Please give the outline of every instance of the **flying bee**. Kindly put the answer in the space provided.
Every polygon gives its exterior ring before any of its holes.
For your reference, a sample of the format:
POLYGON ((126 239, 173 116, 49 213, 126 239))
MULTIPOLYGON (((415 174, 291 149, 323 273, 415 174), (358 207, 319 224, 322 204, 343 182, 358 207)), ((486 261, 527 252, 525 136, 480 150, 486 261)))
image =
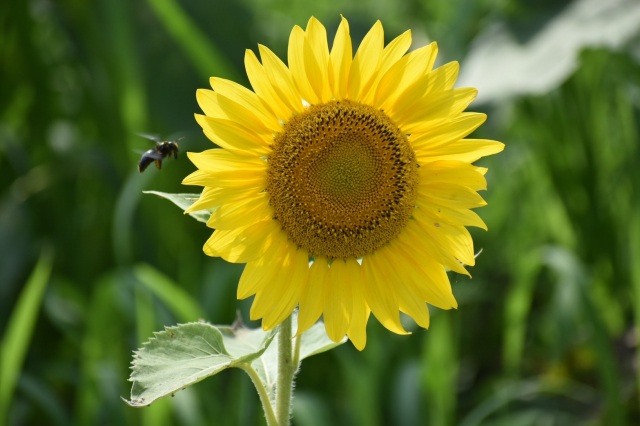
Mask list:
POLYGON ((177 141, 163 141, 156 137, 148 135, 140 135, 152 140, 155 144, 155 147, 146 151, 142 155, 138 165, 138 169, 140 173, 144 172, 147 167, 154 162, 158 170, 162 168, 162 161, 167 157, 173 156, 174 159, 177 159, 179 148, 177 141))

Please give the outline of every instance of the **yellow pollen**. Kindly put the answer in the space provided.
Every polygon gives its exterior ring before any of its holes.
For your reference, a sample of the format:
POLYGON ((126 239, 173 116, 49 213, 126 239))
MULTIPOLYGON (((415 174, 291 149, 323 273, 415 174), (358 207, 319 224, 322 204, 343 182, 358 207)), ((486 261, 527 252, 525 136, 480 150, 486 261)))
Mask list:
POLYGON ((406 137, 385 113, 370 106, 346 100, 308 107, 304 112, 291 118, 274 140, 273 150, 268 159, 267 184, 266 190, 274 211, 274 217, 292 242, 313 256, 325 256, 329 258, 359 258, 372 253, 394 239, 404 227, 411 216, 415 205, 418 179, 416 157, 406 137))

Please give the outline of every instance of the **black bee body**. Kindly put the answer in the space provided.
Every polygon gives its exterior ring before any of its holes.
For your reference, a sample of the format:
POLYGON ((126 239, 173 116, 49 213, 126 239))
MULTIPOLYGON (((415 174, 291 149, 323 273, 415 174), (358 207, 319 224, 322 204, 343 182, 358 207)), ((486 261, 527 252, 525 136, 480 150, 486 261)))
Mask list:
POLYGON ((138 166, 139 172, 142 173, 150 164, 155 162, 157 169, 162 169, 162 161, 167 157, 172 157, 176 160, 179 150, 178 143, 174 141, 157 141, 155 147, 145 152, 140 159, 138 166))

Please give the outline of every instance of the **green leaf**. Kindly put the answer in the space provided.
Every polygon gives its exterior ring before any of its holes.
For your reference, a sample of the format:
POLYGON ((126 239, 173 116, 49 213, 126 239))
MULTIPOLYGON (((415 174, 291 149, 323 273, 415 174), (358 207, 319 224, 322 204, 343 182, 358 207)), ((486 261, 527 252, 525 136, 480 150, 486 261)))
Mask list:
MULTIPOLYGON (((200 194, 181 193, 167 193, 156 191, 142 191, 146 194, 153 194, 172 202, 183 210, 183 211, 190 207, 193 203, 199 199, 200 194)), ((189 213, 190 216, 201 222, 206 223, 211 215, 212 211, 205 209, 189 213)))
POLYGON ((129 406, 147 406, 159 398, 172 394, 190 385, 198 382, 227 368, 249 363, 266 351, 276 332, 265 332, 259 329, 253 330, 247 329, 242 326, 219 328, 210 324, 197 322, 170 327, 159 333, 135 353, 130 380, 133 384, 129 406))
MULTIPOLYGON (((235 367, 243 369, 247 373, 257 375, 272 402, 275 397, 275 387, 277 380, 278 345, 271 344, 278 330, 264 331, 260 328, 252 329, 245 327, 239 320, 230 326, 216 326, 201 322, 184 324, 167 328, 162 332, 156 333, 154 337, 135 353, 130 380, 133 384, 128 404, 136 407, 148 405, 159 398, 173 394, 182 389, 228 368, 235 367)), ((346 340, 336 343, 330 340, 326 334, 323 323, 317 323, 301 336, 299 361, 338 346, 346 340)), ((294 327, 296 327, 296 315, 294 315, 294 327)))
MULTIPOLYGON (((346 342, 346 338, 337 343, 332 341, 327 335, 324 324, 323 322, 318 322, 302 335, 302 339, 300 347, 300 361, 314 355, 319 354, 332 349, 346 342)), ((294 326, 297 326, 297 316, 294 315, 294 326)))

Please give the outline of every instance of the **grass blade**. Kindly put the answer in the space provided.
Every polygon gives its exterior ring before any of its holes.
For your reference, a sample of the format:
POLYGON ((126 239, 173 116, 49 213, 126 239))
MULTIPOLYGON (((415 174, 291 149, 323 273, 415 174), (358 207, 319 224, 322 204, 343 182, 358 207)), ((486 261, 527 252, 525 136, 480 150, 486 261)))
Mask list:
POLYGON ((27 351, 46 286, 50 278, 53 256, 51 249, 45 248, 42 252, 40 258, 27 282, 11 315, 2 343, 0 351, 0 412, 3 417, 7 415, 10 401, 27 351))
POLYGON ((148 3, 158 18, 175 40, 183 49, 201 75, 208 77, 214 74, 226 78, 237 79, 238 75, 234 68, 231 64, 215 45, 209 41, 204 33, 199 30, 197 26, 188 16, 174 0, 148 0, 148 3))
POLYGON ((134 275, 142 284, 156 296, 161 299, 176 317, 179 322, 188 322, 197 320, 205 317, 204 313, 199 305, 184 289, 154 268, 146 264, 141 264, 134 267, 134 275))

